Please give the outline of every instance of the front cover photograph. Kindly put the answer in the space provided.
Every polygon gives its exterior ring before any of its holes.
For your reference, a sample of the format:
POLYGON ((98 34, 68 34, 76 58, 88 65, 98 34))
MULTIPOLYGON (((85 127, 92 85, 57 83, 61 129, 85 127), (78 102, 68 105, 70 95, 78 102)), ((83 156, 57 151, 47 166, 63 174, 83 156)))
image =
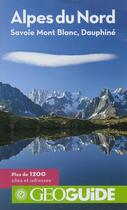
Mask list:
POLYGON ((0 0, 0 122, 0 209, 3 210, 34 210, 38 209, 53 210, 127 210, 127 2, 124 0, 112 0, 108 1, 102 0, 26 0, 0 0))

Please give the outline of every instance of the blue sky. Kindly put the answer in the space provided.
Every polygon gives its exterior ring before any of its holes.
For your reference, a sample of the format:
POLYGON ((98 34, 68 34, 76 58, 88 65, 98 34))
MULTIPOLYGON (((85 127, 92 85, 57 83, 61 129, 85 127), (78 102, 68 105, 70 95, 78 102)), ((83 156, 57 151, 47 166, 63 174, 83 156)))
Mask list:
MULTIPOLYGON (((99 94, 101 89, 107 87, 111 89, 114 89, 118 87, 127 87, 127 13, 127 5, 126 0, 112 0, 108 1, 100 0, 94 0, 94 5, 92 0, 42 0, 35 1, 33 0, 0 0, 0 9, 1 7, 0 22, 1 27, 0 34, 0 81, 10 84, 18 88, 25 93, 28 93, 31 89, 35 88, 53 90, 67 90, 74 91, 81 90, 86 96, 92 97, 99 94), (38 14, 51 14, 55 15, 60 13, 61 9, 65 9, 69 14, 73 13, 77 10, 84 11, 89 8, 92 13, 102 14, 103 13, 110 13, 111 9, 116 9, 117 13, 117 21, 115 26, 109 26, 105 23, 102 27, 107 29, 116 28, 118 33, 116 37, 95 38, 86 36, 88 38, 82 37, 52 37, 11 37, 9 34, 11 27, 10 21, 16 9, 20 11, 25 8, 29 13, 38 14), (52 54, 77 55, 99 53, 103 53, 114 54, 118 56, 118 58, 114 60, 70 66, 62 67, 40 67, 6 61, 1 58, 8 52, 12 52, 14 51, 21 51, 40 52, 52 54)), ((85 24, 77 25, 78 24, 70 25, 60 25, 55 24, 51 25, 43 25, 43 29, 64 28, 67 30, 73 30, 83 28, 90 30, 99 28, 99 24, 93 27, 92 25, 86 26, 85 24)), ((17 25, 13 28, 17 30, 24 30, 25 26, 17 25)), ((35 24, 32 29, 42 28, 42 26, 35 24)))

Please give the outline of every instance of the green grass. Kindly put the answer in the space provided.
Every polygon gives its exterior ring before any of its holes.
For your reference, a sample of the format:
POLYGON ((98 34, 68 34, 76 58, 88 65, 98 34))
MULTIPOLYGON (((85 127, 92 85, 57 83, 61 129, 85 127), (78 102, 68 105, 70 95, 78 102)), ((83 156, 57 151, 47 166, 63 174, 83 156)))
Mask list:
POLYGON ((94 125, 101 126, 103 127, 112 129, 117 130, 127 131, 127 119, 126 117, 120 118, 117 117, 117 118, 100 119, 95 120, 91 120, 91 121, 94 125))
POLYGON ((26 117, 22 117, 16 116, 10 113, 2 112, 0 112, 0 142, 11 141, 18 139, 29 137, 44 136, 50 139, 55 139, 64 137, 69 136, 76 136, 84 134, 89 134, 89 133, 98 131, 102 133, 107 133, 113 135, 127 135, 127 118, 109 118, 104 120, 100 119, 94 120, 83 120, 63 117, 57 116, 50 116, 38 118, 26 117))

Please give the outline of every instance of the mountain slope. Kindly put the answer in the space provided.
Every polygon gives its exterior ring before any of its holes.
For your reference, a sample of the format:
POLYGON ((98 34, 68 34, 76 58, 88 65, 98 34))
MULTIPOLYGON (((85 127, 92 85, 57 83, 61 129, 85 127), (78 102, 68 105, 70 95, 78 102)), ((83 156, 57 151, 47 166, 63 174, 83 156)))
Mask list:
POLYGON ((46 113, 39 105, 35 104, 28 98, 19 90, 18 89, 11 86, 7 84, 4 84, 0 82, 0 110, 4 111, 8 111, 13 113, 17 115, 35 116, 40 116, 46 114, 46 113))
POLYGON ((127 90, 121 89, 123 88, 119 88, 114 91, 111 92, 109 89, 104 89, 101 93, 99 98, 98 103, 94 111, 90 117, 91 118, 105 118, 110 117, 123 116, 127 116, 127 90))

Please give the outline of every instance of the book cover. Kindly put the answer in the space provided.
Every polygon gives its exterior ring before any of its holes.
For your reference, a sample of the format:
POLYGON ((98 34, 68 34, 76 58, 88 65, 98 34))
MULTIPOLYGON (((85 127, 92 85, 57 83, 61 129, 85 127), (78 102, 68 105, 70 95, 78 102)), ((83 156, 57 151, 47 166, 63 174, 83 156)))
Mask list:
POLYGON ((38 1, 30 0, 0 0, 0 122, 0 210, 26 210, 30 209, 61 210, 67 209, 76 210, 127 210, 127 57, 127 2, 124 0, 112 0, 108 1, 102 0, 36 0, 38 1))

